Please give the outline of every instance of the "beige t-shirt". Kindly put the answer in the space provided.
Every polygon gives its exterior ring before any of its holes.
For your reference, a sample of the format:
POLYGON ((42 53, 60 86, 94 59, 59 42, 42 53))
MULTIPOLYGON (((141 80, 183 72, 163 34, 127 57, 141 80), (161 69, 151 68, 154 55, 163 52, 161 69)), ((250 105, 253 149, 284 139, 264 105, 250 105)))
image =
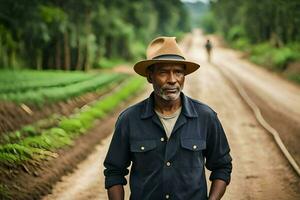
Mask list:
POLYGON ((168 138, 171 136, 172 131, 179 116, 181 112, 182 107, 181 106, 178 110, 171 115, 164 115, 161 113, 155 110, 155 111, 159 118, 165 130, 166 134, 168 138))

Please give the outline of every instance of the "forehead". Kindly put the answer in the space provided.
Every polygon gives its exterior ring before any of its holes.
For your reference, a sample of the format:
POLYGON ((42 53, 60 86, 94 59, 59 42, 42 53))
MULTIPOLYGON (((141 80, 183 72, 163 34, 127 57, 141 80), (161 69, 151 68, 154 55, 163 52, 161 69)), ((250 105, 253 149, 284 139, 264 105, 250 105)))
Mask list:
POLYGON ((154 64, 154 69, 158 70, 162 70, 162 69, 166 70, 177 69, 185 70, 185 66, 184 64, 176 63, 158 63, 154 64))

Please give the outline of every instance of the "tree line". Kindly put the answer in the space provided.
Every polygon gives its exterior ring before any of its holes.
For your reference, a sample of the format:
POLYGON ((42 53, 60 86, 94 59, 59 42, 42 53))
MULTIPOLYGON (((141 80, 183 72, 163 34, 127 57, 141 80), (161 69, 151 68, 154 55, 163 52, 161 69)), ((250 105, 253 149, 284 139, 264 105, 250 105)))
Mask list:
POLYGON ((82 1, 76 0, 46 0, 42 1, 36 0, 16 0, 12 1, 6 0, 0 0, 0 68, 6 68, 10 69, 19 68, 50 69, 79 70, 87 70, 93 66, 97 66, 102 58, 112 59, 121 57, 127 60, 131 60, 144 55, 145 46, 151 39, 157 35, 177 35, 190 29, 188 13, 180 0, 104 0, 86 0, 82 1))
POLYGON ((260 43, 266 41, 271 41, 276 47, 280 47, 291 42, 300 41, 300 0, 210 0, 210 6, 215 19, 210 21, 210 25, 214 22, 218 27, 218 29, 222 32, 226 39, 232 40, 241 37, 247 38, 250 43, 260 43))

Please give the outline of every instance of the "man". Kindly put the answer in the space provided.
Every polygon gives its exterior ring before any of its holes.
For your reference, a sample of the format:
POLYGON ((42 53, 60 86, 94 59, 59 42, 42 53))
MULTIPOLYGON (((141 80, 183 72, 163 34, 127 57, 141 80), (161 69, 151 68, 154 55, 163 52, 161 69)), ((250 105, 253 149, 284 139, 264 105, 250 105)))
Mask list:
POLYGON ((152 84, 154 90, 148 99, 130 107, 121 113, 116 123, 115 131, 104 163, 105 185, 110 200, 119 200, 124 199, 124 191, 123 187, 127 182, 125 177, 129 172, 128 168, 131 163, 130 182, 130 188, 131 192, 130 199, 135 200, 158 200, 162 199, 191 200, 201 200, 208 199, 204 165, 211 171, 210 179, 212 183, 209 194, 210 200, 221 199, 229 182, 232 167, 229 146, 224 132, 215 112, 205 104, 185 96, 182 92, 185 76, 197 70, 200 66, 195 63, 186 61, 174 37, 160 37, 153 40, 147 48, 147 60, 139 61, 134 67, 135 72, 142 76, 147 77, 148 82, 152 84))
POLYGON ((205 47, 207 54, 207 59, 209 63, 211 60, 212 43, 211 42, 208 38, 205 45, 205 47))

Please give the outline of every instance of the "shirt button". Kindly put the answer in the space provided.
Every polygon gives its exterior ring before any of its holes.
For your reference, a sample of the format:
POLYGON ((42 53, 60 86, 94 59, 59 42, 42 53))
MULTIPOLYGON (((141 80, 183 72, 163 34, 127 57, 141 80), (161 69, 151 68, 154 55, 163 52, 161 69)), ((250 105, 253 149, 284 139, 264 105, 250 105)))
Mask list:
POLYGON ((171 197, 167 194, 166 196, 165 194, 165 198, 168 199, 171 197))
POLYGON ((168 162, 165 164, 169 167, 171 164, 172 163, 168 162))
POLYGON ((193 145, 193 149, 197 149, 197 146, 195 145, 193 145))
POLYGON ((165 137, 161 137, 160 140, 162 142, 164 142, 165 139, 163 138, 165 137))
POLYGON ((141 150, 145 150, 145 147, 143 146, 141 146, 141 150))

